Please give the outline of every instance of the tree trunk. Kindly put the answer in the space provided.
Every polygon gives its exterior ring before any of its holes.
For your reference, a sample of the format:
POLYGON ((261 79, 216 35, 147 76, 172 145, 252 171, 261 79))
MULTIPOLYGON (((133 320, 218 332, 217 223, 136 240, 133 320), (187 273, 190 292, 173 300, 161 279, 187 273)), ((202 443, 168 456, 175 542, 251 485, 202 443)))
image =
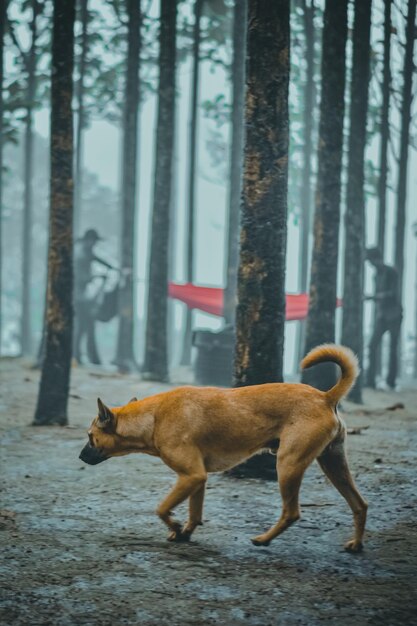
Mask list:
MULTIPOLYGON (((240 258, 238 274, 238 302, 236 314, 236 338, 234 372, 235 387, 283 381, 283 357, 285 322, 285 272, 286 252, 289 125, 288 114, 289 66, 289 22, 290 0, 279 0, 268 4, 261 0, 248 0, 247 58, 244 165, 240 246, 240 258)), ((276 478, 275 459, 270 454, 258 455, 232 471, 232 475, 268 478, 276 478)))
POLYGON ((238 277, 238 303, 236 315, 237 328, 235 366, 235 385, 240 386, 279 381, 283 379, 283 355, 285 320, 285 273, 287 218, 288 138, 289 30, 289 0, 279 0, 268 5, 260 0, 249 0, 247 52, 247 83, 245 117, 246 132, 242 205, 242 221, 240 241, 240 259, 238 277))
MULTIPOLYGON (((318 174, 315 206, 314 235, 310 287, 310 300, 306 331, 306 353, 318 344, 335 341, 335 319, 340 212, 341 179, 345 85, 345 53, 347 34, 347 0, 332 1, 326 0, 324 15, 322 60, 321 74, 322 78, 322 89, 320 109, 318 164, 318 174)), ((326 390, 335 383, 336 378, 335 367, 324 364, 303 373, 303 381, 326 390)))
POLYGON ((30 24, 31 40, 29 52, 25 55, 27 75, 26 96, 26 113, 24 147, 24 199, 22 229, 22 301, 21 324, 21 350, 23 354, 30 354, 32 349, 32 334, 31 321, 32 317, 31 294, 33 284, 32 275, 32 238, 33 216, 33 133, 33 111, 35 103, 36 89, 37 45, 37 23, 38 17, 43 7, 37 0, 32 0, 32 19, 30 24))
POLYGON ((51 134, 50 153, 51 163, 49 244, 48 261, 47 320, 45 355, 42 368, 39 392, 34 421, 35 425, 56 424, 66 424, 72 347, 73 291, 73 120, 72 105, 73 83, 75 0, 54 0, 51 87, 51 134))
POLYGON ((7 11, 7 0, 0 0, 0 356, 2 349, 2 331, 3 327, 2 304, 2 280, 3 258, 2 235, 3 211, 3 146, 4 142, 3 137, 3 127, 4 107, 3 94, 4 72, 4 44, 5 26, 7 11))
MULTIPOLYGON (((414 313, 414 347, 413 370, 413 376, 417 381, 417 253, 416 256, 415 267, 414 282, 415 280, 414 287, 414 304, 415 308, 414 313)), ((414 235, 417 239, 417 221, 413 225, 414 235)))
POLYGON ((408 164, 409 142, 411 115, 411 108, 413 97, 412 91, 414 64, 413 60, 414 50, 414 41, 416 37, 416 27, 415 23, 416 13, 416 0, 408 0, 408 9, 406 27, 406 43, 404 56, 402 98, 401 117, 400 152, 397 188, 395 246, 395 266, 398 272, 400 293, 402 298, 403 289, 405 233, 406 210, 407 198, 408 164))
POLYGON ((157 124, 153 210, 147 315, 146 342, 143 378, 150 380, 168 381, 167 313, 168 309, 168 263, 173 152, 174 144, 176 54, 176 17, 177 11, 176 0, 161 0, 160 24, 159 77, 158 102, 158 119, 157 124))
POLYGON ((125 104, 123 126, 122 170, 122 223, 121 246, 121 263, 126 275, 125 285, 120 289, 119 306, 119 325, 116 357, 115 361, 121 371, 129 371, 137 369, 134 353, 134 315, 135 315, 133 274, 136 212, 137 163, 137 147, 139 92, 140 27, 141 17, 139 0, 128 0, 128 41, 127 64, 125 86, 125 104))
POLYGON ((388 168, 388 148, 390 129, 389 122, 391 79, 391 67, 390 63, 391 47, 391 8, 392 0, 384 0, 384 33, 383 74, 382 96, 383 98, 381 114, 380 131, 381 135, 380 154, 378 189, 378 218, 377 245, 383 257, 385 252, 386 209, 386 199, 388 168))
POLYGON ((226 324, 235 325, 235 318, 237 298, 237 275, 239 259, 239 229, 242 182, 243 149, 244 143, 244 111, 245 89, 245 56, 246 38, 247 0, 235 0, 234 11, 233 38, 232 87, 232 131, 230 161, 229 209, 226 268, 227 272, 224 299, 224 317, 226 324))
POLYGON ((85 104, 84 100, 85 90, 85 77, 87 61, 88 47, 88 25, 89 19, 88 0, 79 0, 79 4, 81 27, 81 52, 79 60, 79 78, 76 91, 77 109, 76 144, 75 167, 74 206, 74 236, 76 237, 81 235, 82 193, 83 171, 83 148, 84 130, 86 125, 85 104))
MULTIPOLYGON (((200 62, 201 17, 204 0, 195 0, 194 7, 193 57, 191 100, 191 112, 189 128, 189 153, 188 178, 188 197, 187 201, 188 223, 187 252, 186 275, 186 282, 194 282, 194 244, 196 177, 197 165, 197 137, 198 101, 200 62)), ((189 365, 191 361, 192 323, 193 311, 187 307, 183 344, 183 350, 181 360, 181 365, 189 365)))
MULTIPOLYGON (((306 44, 306 80, 304 88, 304 108, 303 112, 304 144, 301 189, 301 216, 300 227, 301 231, 300 244, 301 242, 299 273, 299 293, 306 293, 308 289, 308 276, 310 253, 310 234, 312 227, 312 170, 313 148, 313 135, 315 100, 314 70, 315 60, 315 34, 314 19, 315 9, 314 0, 308 5, 307 0, 303 0, 302 4, 305 40, 306 44)), ((303 357, 305 340, 305 321, 299 321, 297 331, 297 347, 298 361, 303 357)))
MULTIPOLYGON (((370 68, 370 37, 372 0, 355 0, 355 13, 353 33, 353 57, 351 90, 348 177, 345 222, 345 239, 342 343, 352 349, 358 356, 361 364, 363 361, 363 298, 364 272, 365 220, 364 166, 368 102, 368 91, 370 68)), ((351 400, 357 403, 362 403, 362 376, 360 375, 349 396, 351 400)))
MULTIPOLYGON (((380 126, 380 149, 379 174, 377 194, 378 211, 377 216, 377 246, 381 252, 383 259, 385 255, 386 219, 387 197, 388 173, 388 149, 390 134, 390 109, 391 87, 391 33, 392 29, 391 12, 392 0, 384 0, 384 29, 383 52, 383 73, 382 96, 382 104, 380 126)), ((378 375, 381 370, 382 351, 381 345, 377 347, 376 367, 376 371, 378 375)), ((373 320, 373 328, 375 327, 376 321, 376 309, 374 305, 373 320)), ((376 281, 374 285, 376 288, 376 281)))

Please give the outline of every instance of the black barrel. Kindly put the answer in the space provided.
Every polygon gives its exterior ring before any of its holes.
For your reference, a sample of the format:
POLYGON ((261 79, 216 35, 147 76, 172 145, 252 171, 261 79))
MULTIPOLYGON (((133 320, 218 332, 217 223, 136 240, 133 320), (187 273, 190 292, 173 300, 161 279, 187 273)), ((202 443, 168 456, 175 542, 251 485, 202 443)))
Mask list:
POLYGON ((197 348, 197 355, 194 367, 194 372, 195 382, 200 385, 231 386, 232 382, 233 365, 234 345, 235 340, 234 329, 229 326, 224 329, 216 332, 209 330, 198 330, 193 333, 193 346, 197 348))

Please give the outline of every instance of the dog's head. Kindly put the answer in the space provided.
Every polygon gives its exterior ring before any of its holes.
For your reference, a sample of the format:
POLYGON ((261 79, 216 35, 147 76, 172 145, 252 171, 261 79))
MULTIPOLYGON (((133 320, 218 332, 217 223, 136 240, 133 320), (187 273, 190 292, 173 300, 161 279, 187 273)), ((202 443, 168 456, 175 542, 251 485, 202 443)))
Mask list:
MULTIPOLYGON (((123 409, 109 409, 98 397, 98 415, 92 422, 88 432, 88 442, 81 451, 79 458, 86 463, 90 465, 96 465, 114 456, 121 456, 134 451, 129 437, 124 433, 124 429, 120 426, 119 422, 122 416, 121 413, 123 409)), ((137 402, 136 397, 129 402, 137 402)))

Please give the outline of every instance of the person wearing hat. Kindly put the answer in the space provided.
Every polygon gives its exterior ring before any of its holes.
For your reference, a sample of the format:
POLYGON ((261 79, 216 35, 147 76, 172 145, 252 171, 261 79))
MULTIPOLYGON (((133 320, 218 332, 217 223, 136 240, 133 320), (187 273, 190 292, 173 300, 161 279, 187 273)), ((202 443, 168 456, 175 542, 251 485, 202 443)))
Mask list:
POLYGON ((379 248, 368 248, 366 252, 366 259, 376 269, 376 284, 374 296, 368 296, 366 300, 373 300, 375 304, 375 324, 369 346, 369 364, 366 379, 366 385, 374 389, 376 385, 376 372, 378 348, 381 344, 383 336, 387 331, 390 335, 390 347, 388 375, 386 381, 389 387, 395 389, 398 367, 398 346, 403 313, 400 295, 398 271, 393 267, 385 264, 379 248))
POLYGON ((87 355, 90 362, 94 364, 100 364, 100 360, 97 349, 95 334, 95 301, 88 293, 88 286, 96 276, 93 274, 92 267, 93 263, 97 263, 108 269, 116 269, 109 263, 95 254, 94 249, 97 242, 103 240, 95 229, 88 229, 81 238, 76 240, 77 245, 75 249, 74 258, 74 298, 75 320, 74 347, 74 358, 81 364, 81 345, 84 335, 86 336, 87 346, 87 355))

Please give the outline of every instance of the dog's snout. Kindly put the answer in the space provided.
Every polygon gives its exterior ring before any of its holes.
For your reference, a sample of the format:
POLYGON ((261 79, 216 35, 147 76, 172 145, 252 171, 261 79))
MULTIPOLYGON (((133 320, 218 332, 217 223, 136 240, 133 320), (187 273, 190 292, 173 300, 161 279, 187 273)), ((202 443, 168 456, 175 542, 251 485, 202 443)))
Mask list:
POLYGON ((103 454, 100 450, 96 448, 91 446, 90 443, 87 443, 82 450, 79 456, 80 460, 90 465, 95 465, 101 463, 109 458, 103 454))

